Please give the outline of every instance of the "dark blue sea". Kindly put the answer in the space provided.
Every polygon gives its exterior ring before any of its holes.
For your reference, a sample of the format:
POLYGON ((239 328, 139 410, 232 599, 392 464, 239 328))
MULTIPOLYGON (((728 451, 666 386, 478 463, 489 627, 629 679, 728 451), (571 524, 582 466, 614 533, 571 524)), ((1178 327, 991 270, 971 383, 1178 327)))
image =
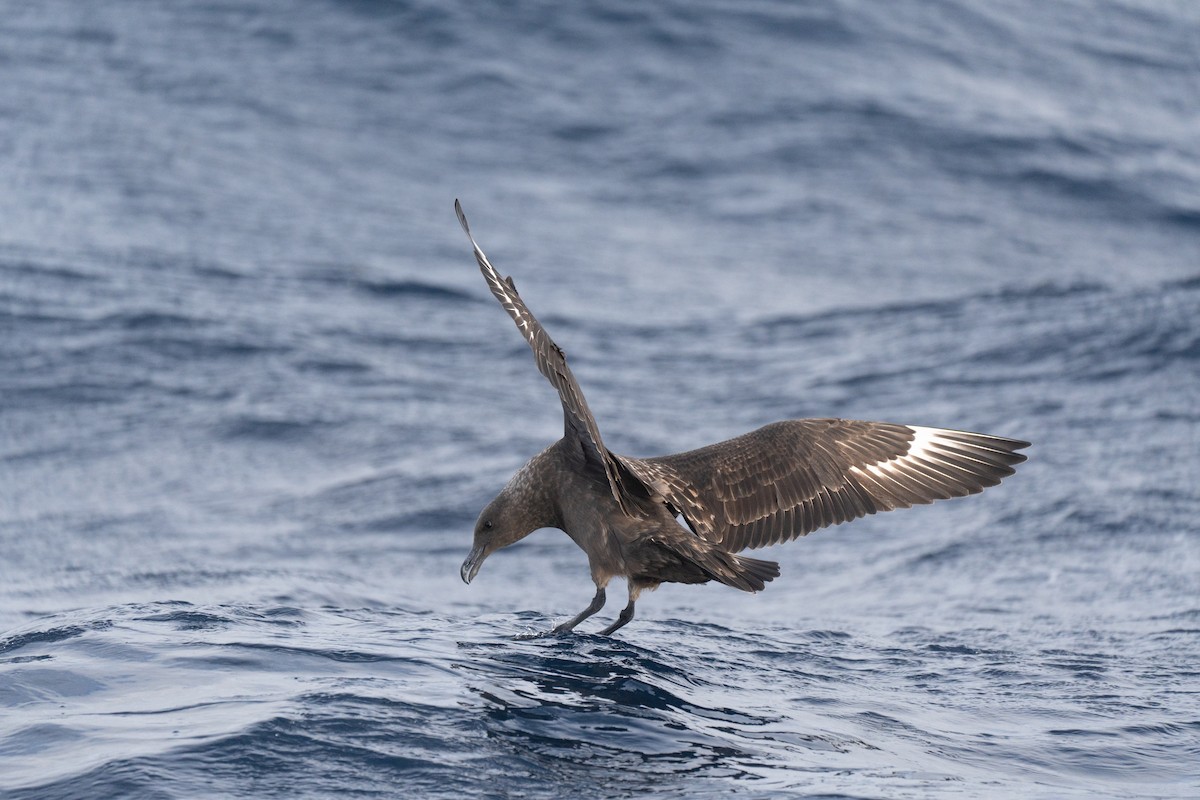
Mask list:
POLYGON ((1163 0, 859 2, 855 0, 526 3, 214 0, 0 1, 0 798, 79 798, 1192 798, 1200 796, 1200 5, 1163 0), (635 457, 689 450, 783 418, 837 416, 982 431, 1033 442, 1018 473, 982 495, 868 518, 765 551, 783 575, 757 596, 720 586, 666 586, 639 601, 637 619, 610 638, 597 635, 624 603, 619 582, 608 608, 574 634, 526 639, 581 611, 593 594, 585 555, 558 531, 542 531, 490 558, 470 587, 458 575, 477 513, 523 462, 562 434, 561 408, 512 323, 488 292, 452 210, 460 197, 479 242, 568 354, 610 448, 635 457))

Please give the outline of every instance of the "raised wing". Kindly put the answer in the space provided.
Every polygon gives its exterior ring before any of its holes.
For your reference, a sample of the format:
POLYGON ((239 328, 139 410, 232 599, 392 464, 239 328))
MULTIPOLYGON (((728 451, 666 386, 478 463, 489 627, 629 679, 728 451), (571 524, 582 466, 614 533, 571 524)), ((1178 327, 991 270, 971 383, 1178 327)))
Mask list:
POLYGON ((563 407, 566 435, 573 435, 579 440, 588 459, 602 468, 613 495, 624 511, 627 507, 613 456, 604 446, 594 418, 588 407, 582 391, 567 364, 565 353, 558 347, 521 299, 511 277, 502 277, 475 241, 460 204, 456 198, 455 208, 460 224, 471 242, 479 267, 493 294, 512 318, 532 350, 539 370, 557 390, 563 407))
POLYGON ((622 458, 622 464, 684 517, 696 533, 734 552, 788 541, 818 529, 874 513, 976 493, 999 482, 1027 457, 1014 451, 1030 446, 1027 442, 975 433, 886 423, 833 419, 810 419, 777 422, 736 438, 692 451, 651 459, 622 458))

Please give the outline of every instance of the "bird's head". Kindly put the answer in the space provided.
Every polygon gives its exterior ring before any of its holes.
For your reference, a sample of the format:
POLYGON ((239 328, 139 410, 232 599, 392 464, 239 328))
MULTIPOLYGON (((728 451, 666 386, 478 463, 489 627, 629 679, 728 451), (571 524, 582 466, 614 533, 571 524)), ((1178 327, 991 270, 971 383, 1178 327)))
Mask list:
POLYGON ((517 542, 543 525, 537 524, 522 502, 521 495, 510 491, 510 486, 503 491, 484 508, 475 524, 472 550, 462 564, 460 574, 464 582, 469 584, 478 572, 482 563, 491 553, 517 542))
POLYGON ((515 543, 539 528, 563 527, 556 504, 548 488, 554 481, 553 456, 556 447, 552 445, 517 471, 504 488, 481 512, 475 526, 472 550, 463 563, 460 572, 462 579, 469 584, 478 572, 482 563, 491 553, 515 543))

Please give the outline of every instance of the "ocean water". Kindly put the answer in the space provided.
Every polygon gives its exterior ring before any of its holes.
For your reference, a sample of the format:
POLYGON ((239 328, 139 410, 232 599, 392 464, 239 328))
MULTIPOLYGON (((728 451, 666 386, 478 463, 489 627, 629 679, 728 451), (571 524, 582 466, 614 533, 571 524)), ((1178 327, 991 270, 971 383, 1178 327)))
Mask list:
POLYGON ((1200 13, 1191 2, 627 2, 490 4, 313 0, 300 2, 0 2, 0 796, 5 798, 386 797, 1194 797, 1200 794, 1200 13), (490 558, 471 587, 457 577, 477 512, 523 462, 562 433, 558 403, 510 321, 489 295, 451 210, 458 197, 481 244, 568 353, 610 448, 634 456, 683 451, 788 417, 841 416, 986 431, 1034 442, 1016 476, 976 497, 872 517, 766 551, 783 575, 757 596, 718 586, 666 586, 639 601, 637 619, 613 637, 596 636, 621 601, 571 635, 521 640, 579 612, 593 595, 584 555, 561 533, 545 530, 490 558))

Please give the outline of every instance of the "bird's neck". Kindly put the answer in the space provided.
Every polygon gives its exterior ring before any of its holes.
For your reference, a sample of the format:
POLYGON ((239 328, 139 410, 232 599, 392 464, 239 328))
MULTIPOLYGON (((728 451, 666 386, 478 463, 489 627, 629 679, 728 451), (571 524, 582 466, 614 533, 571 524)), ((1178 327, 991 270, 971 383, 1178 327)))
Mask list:
POLYGON ((528 532, 542 528, 562 528, 562 520, 558 501, 553 491, 559 483, 556 475, 557 455, 555 447, 551 446, 534 457, 515 473, 504 490, 514 508, 519 508, 524 518, 522 528, 528 527, 528 532))

